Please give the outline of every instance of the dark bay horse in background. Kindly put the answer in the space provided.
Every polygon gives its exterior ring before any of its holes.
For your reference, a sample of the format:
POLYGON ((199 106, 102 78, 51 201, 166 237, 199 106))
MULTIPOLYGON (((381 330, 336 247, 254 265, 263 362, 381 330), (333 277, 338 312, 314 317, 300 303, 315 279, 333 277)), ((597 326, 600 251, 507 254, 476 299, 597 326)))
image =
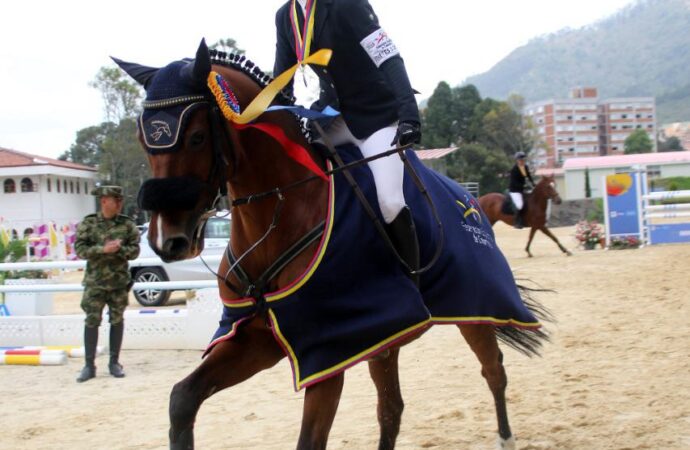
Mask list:
MULTIPOLYGON (((523 225, 530 228, 529 238, 525 250, 529 257, 533 256, 529 249, 537 229, 554 241, 561 251, 568 256, 573 254, 566 249, 546 226, 547 218, 547 208, 549 199, 556 204, 561 204, 562 200, 555 187, 554 175, 542 177, 531 192, 524 195, 525 203, 525 209, 523 213, 523 225)), ((514 226, 514 216, 509 207, 510 197, 499 193, 488 193, 478 198, 480 205, 492 225, 500 220, 511 226, 514 226)))
MULTIPOLYGON (((117 64, 148 90, 140 127, 148 114, 158 114, 171 128, 155 130, 156 139, 161 138, 163 143, 152 142, 144 133, 151 130, 140 128, 139 141, 147 151, 153 177, 142 186, 139 203, 152 213, 149 232, 150 244, 164 261, 173 261, 195 257, 203 248, 203 229, 206 218, 225 189, 235 201, 232 213, 231 254, 242 255, 242 269, 255 280, 273 266, 285 251, 321 224, 327 213, 329 186, 321 180, 298 183, 313 176, 313 172, 288 157, 282 145, 260 129, 235 125, 218 114, 218 106, 213 96, 209 97, 207 83, 210 71, 215 71, 232 89, 242 111, 271 80, 243 57, 214 52, 213 61, 203 40, 194 60, 175 61, 161 70, 116 60, 117 64), (165 80, 171 72, 185 74, 184 83, 165 80), (284 196, 275 186, 293 186, 284 196), (236 199, 246 199, 239 207, 236 199)), ((170 447, 177 449, 194 448, 193 428, 197 413, 204 400, 222 390, 243 382, 257 373, 273 366, 287 355, 274 335, 281 332, 270 327, 270 307, 251 314, 236 327, 234 337, 217 343, 193 372, 173 387, 170 398, 170 447)), ((507 380, 497 339, 503 328, 518 335, 526 330, 477 322, 458 325, 460 332, 478 358, 482 373, 493 395, 496 409, 499 448, 510 449, 515 446, 507 415, 505 393, 507 380)), ((367 362, 378 396, 377 414, 380 430, 379 449, 394 449, 404 407, 398 376, 398 347, 423 334, 425 328, 367 362)), ((306 387, 298 449, 325 449, 344 383, 344 375, 342 371, 306 387)), ((306 148, 322 170, 327 168, 324 158, 309 144, 297 119, 289 112, 275 111, 262 114, 256 123, 278 126, 288 139, 306 148)), ((266 287, 273 290, 289 286, 309 265, 319 245, 318 240, 309 242, 279 268, 266 287)), ((220 296, 223 300, 244 298, 230 286, 243 286, 227 257, 222 260, 218 271, 220 296)), ((546 336, 534 333, 526 337, 531 342, 526 346, 534 355, 546 336)), ((275 102, 289 103, 293 100, 280 93, 275 102)), ((160 123, 157 116, 146 120, 160 123)))

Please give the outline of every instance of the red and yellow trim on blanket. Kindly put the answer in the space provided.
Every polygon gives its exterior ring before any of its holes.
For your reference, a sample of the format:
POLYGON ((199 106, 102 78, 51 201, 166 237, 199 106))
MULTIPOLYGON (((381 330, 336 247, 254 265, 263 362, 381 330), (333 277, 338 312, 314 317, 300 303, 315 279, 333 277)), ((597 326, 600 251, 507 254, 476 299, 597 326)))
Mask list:
POLYGON ((238 329, 241 324, 250 320, 254 318, 256 314, 251 314, 238 320, 233 323, 231 328, 229 332, 215 339, 209 343, 204 351, 203 357, 205 357, 208 353, 214 346, 220 342, 228 340, 232 338, 236 335, 238 329))
POLYGON ((466 317, 431 317, 430 321, 434 324, 460 324, 475 325, 484 324, 496 326, 511 326, 526 329, 533 329, 540 328, 542 325, 538 322, 523 322, 512 319, 499 319, 488 316, 470 316, 466 317))
MULTIPOLYGON (((320 264, 327 249, 332 231, 335 214, 335 184, 333 178, 333 174, 329 178, 329 192, 327 210, 327 215, 325 223, 324 232, 318 248, 309 264, 303 273, 288 285, 274 292, 265 295, 265 298, 268 303, 274 302, 293 294, 303 286, 312 276, 320 264)), ((231 308, 239 308, 251 306, 256 304, 256 299, 249 297, 234 299, 221 299, 224 305, 231 308)), ((328 161, 328 170, 332 170, 332 163, 328 161)))
POLYGON ((271 310, 269 310, 269 319, 274 336, 283 349, 290 362, 293 374, 293 381, 295 392, 310 386, 342 372, 364 360, 369 359, 378 353, 386 349, 395 345, 409 336, 422 331, 434 324, 431 320, 427 319, 397 333, 340 363, 303 379, 301 377, 298 359, 289 343, 282 334, 277 319, 271 310))

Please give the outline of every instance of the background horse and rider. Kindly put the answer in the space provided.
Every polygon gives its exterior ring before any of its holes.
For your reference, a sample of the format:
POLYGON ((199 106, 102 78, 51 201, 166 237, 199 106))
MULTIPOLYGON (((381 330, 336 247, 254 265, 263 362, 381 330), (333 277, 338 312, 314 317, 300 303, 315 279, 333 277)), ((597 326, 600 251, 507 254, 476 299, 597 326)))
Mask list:
MULTIPOLYGON (((529 236, 525 250, 529 257, 533 256, 530 250, 531 243, 537 230, 539 230, 554 241, 561 251, 568 256, 573 254, 561 244, 556 236, 547 227, 549 201, 560 206, 562 200, 555 186, 554 175, 541 177, 531 192, 525 194, 525 207, 522 213, 523 225, 530 228, 529 236)), ((488 193, 478 198, 478 202, 492 225, 500 220, 512 227, 515 223, 515 215, 510 196, 499 193, 488 193)))
MULTIPOLYGON (((172 448, 193 448, 195 419, 203 400, 224 389, 236 385, 289 357, 296 389, 306 388, 298 449, 325 448, 344 384, 343 370, 361 361, 368 361, 370 374, 378 393, 379 449, 393 448, 400 428, 403 403, 398 376, 398 348, 418 337, 434 324, 455 324, 475 354, 495 402, 500 447, 514 448, 514 438, 508 420, 505 395, 507 380, 498 339, 528 355, 536 355, 546 336, 536 318, 548 318, 548 312, 518 289, 508 266, 493 239, 493 233, 480 214, 476 200, 451 181, 422 167, 412 151, 407 154, 446 219, 439 225, 448 238, 444 242, 437 229, 425 222, 427 205, 408 189, 420 236, 432 246, 422 250, 422 260, 430 261, 436 243, 445 251, 433 270, 422 274, 418 289, 383 242, 341 173, 330 173, 331 164, 311 145, 294 115, 285 111, 266 112, 243 124, 239 112, 252 110, 252 102, 265 91, 270 79, 243 57, 214 52, 213 61, 203 40, 194 60, 176 61, 161 69, 115 60, 122 68, 146 88, 147 97, 140 123, 140 140, 147 153, 153 176, 142 185, 140 205, 151 212, 149 243, 166 262, 194 257, 203 249, 203 227, 219 196, 227 194, 233 203, 232 239, 218 270, 219 292, 225 308, 219 329, 200 366, 173 387, 170 398, 170 442, 172 448), (159 120, 167 120, 173 132, 159 141, 146 135, 159 120), (304 148, 315 166, 294 155, 304 148), (321 269, 340 266, 334 274, 321 269), (459 289, 445 288, 460 281, 459 289), (382 297, 369 299, 371 291, 382 297), (348 219, 356 222, 345 229, 348 219), (353 324, 355 331, 342 329, 353 324)), ((362 190, 375 202, 369 169, 360 166, 351 172, 359 172, 362 190)), ((362 157, 354 148, 339 149, 347 165, 362 157)), ((289 105, 295 100, 280 94, 274 103, 289 105)))

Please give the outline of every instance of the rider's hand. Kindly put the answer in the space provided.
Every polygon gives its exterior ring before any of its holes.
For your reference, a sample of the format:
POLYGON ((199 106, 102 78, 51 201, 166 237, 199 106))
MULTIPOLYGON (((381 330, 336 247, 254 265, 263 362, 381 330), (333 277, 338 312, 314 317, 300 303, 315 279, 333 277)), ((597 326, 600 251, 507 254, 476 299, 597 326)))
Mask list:
POLYGON ((420 125, 415 122, 408 122, 404 121, 399 123, 396 134, 394 139, 391 143, 391 145, 395 145, 404 146, 410 144, 419 144, 421 140, 421 134, 420 125))

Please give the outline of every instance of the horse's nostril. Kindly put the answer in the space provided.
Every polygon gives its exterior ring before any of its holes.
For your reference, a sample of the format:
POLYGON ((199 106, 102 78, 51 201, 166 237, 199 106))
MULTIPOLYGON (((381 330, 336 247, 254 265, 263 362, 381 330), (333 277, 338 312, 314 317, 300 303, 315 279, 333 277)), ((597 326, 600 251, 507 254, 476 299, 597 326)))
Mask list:
POLYGON ((188 249, 190 244, 189 240, 183 236, 179 236, 172 238, 166 239, 163 245, 163 252, 169 255, 177 255, 185 253, 188 249))

